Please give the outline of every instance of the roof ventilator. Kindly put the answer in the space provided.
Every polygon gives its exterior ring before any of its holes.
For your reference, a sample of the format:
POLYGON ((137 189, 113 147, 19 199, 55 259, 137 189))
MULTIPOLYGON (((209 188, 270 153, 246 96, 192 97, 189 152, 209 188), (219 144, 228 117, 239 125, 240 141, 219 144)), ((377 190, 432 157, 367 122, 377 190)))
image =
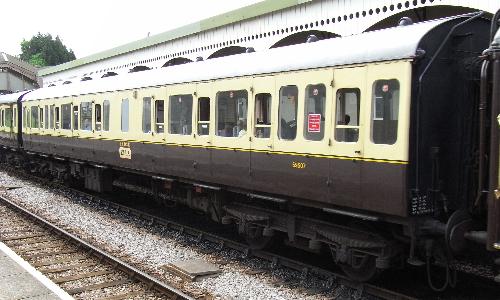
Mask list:
POLYGON ((317 41, 319 40, 317 36, 315 35, 309 35, 307 38, 306 43, 318 42, 317 41))
POLYGON ((414 23, 412 19, 408 17, 402 17, 398 22, 398 26, 408 26, 413 24, 414 23))

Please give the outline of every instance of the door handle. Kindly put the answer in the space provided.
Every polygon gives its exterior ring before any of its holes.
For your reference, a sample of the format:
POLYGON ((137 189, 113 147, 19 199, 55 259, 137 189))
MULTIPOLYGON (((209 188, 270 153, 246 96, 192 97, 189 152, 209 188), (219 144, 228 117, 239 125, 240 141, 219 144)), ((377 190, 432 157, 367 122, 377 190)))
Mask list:
POLYGON ((353 152, 356 154, 361 154, 361 150, 357 150, 353 152))

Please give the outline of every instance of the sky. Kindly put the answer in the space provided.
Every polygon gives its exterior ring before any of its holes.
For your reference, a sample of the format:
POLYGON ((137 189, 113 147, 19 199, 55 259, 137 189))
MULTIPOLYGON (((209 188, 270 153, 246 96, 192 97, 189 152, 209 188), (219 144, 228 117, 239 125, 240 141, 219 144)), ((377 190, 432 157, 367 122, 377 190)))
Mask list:
POLYGON ((0 51, 13 55, 19 55, 21 51, 20 43, 24 40, 28 40, 39 32, 44 34, 49 33, 54 37, 59 36, 65 46, 73 50, 77 59, 128 43, 145 37, 163 32, 226 12, 258 2, 263 0, 75 0, 71 1, 65 0, 9 0, 2 2, 2 14, 0 18, 0 51))

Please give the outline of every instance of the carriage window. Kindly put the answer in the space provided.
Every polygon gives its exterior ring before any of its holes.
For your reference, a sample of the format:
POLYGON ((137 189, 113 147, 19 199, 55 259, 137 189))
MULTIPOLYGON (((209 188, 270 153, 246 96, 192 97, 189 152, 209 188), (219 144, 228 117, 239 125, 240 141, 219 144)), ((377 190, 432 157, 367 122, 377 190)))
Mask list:
POLYGON ((156 131, 158 133, 164 133, 164 100, 156 100, 155 103, 155 113, 156 131))
POLYGON ((373 85, 372 124, 372 141, 376 144, 394 144, 397 139, 398 116, 399 108, 399 82, 395 79, 391 79, 389 80, 381 80, 375 81, 373 85))
POLYGON ((101 131, 102 129, 102 117, 101 112, 102 112, 101 108, 101 104, 95 104, 95 130, 97 131, 101 131))
POLYGON ((151 97, 144 97, 143 100, 142 122, 142 129, 144 133, 150 133, 151 131, 151 97))
POLYGON ((17 127, 18 123, 17 125, 17 110, 15 107, 13 110, 13 127, 17 127))
POLYGON ((360 100, 360 89, 356 88, 350 88, 346 89, 338 89, 336 97, 336 109, 335 140, 339 142, 357 142, 359 135, 359 122, 360 100))
POLYGON ((298 90, 297 86, 283 86, 280 90, 279 117, 280 123, 277 125, 279 126, 278 135, 280 139, 289 140, 293 140, 296 138, 297 126, 297 107, 298 90))
POLYGON ((38 128, 39 126, 39 111, 38 107, 33 106, 32 108, 31 106, 31 128, 38 128))
POLYGON ((208 135, 209 133, 210 117, 210 98, 206 97, 201 97, 198 101, 198 135, 208 135))
POLYGON ((45 105, 45 109, 44 113, 45 111, 44 119, 45 129, 48 129, 49 127, 49 109, 48 105, 45 105))
POLYGON ((92 103, 90 102, 82 102, 80 106, 81 122, 81 130, 90 131, 92 130, 92 103))
POLYGON ((326 89, 325 85, 321 84, 315 85, 308 85, 305 92, 304 129, 304 138, 307 140, 320 141, 324 138, 325 116, 325 111, 326 89))
POLYGON ((60 111, 60 107, 55 107, 55 128, 58 129, 60 128, 60 122, 61 116, 60 111))
POLYGON ((12 108, 8 108, 6 109, 5 120, 5 126, 9 127, 13 127, 12 116, 13 118, 12 112, 12 108))
POLYGON ((172 134, 190 135, 192 131, 192 109, 193 97, 190 93, 186 95, 175 95, 169 97, 169 133, 172 134))
POLYGON ((216 97, 217 103, 217 135, 225 137, 240 137, 246 134, 247 126, 247 106, 248 92, 245 90, 238 90, 236 91, 228 91, 218 92, 216 97))
POLYGON ((43 129, 44 125, 44 112, 43 108, 40 108, 39 111, 39 117, 40 121, 39 123, 39 127, 43 129))
POLYGON ((55 112, 55 105, 50 105, 50 129, 54 129, 55 117, 54 118, 55 112))
POLYGON ((29 128, 30 128, 31 122, 30 123, 31 117, 30 108, 26 108, 26 127, 29 128))
POLYGON ((61 117, 62 129, 71 129, 71 111, 72 105, 70 104, 65 104, 61 106, 61 117))
MULTIPOLYGON (((75 106, 73 106, 73 130, 78 130, 79 126, 78 127, 79 121, 79 109, 77 105, 75 106)), ((83 124, 83 119, 82 122, 83 124)))
POLYGON ((271 130, 271 106, 272 98, 271 94, 267 93, 260 93, 255 96, 255 118, 254 122, 255 126, 255 130, 254 135, 258 138, 269 138, 271 130))
POLYGON ((110 104, 109 100, 104 100, 103 105, 103 114, 104 122, 103 127, 104 131, 109 131, 109 127, 110 111, 110 104))
POLYGON ((121 108, 121 131, 124 132, 128 132, 129 128, 129 100, 127 99, 122 99, 121 108))

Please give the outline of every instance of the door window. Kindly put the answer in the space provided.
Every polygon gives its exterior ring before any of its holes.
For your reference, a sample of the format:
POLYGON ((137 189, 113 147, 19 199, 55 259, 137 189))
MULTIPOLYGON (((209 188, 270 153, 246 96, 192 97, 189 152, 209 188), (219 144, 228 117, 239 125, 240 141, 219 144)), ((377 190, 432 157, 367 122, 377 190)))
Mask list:
POLYGON ((335 140, 339 142, 357 142, 359 137, 359 131, 360 93, 360 89, 356 88, 350 88, 346 89, 338 89, 336 96, 336 109, 335 140))
POLYGON ((305 96, 304 123, 304 138, 307 140, 320 141, 324 138, 325 116, 326 88, 324 84, 317 84, 315 85, 309 85, 306 87, 305 96))
POLYGON ((258 138, 270 138, 271 128, 271 110, 272 98, 271 94, 267 93, 260 93, 255 96, 255 118, 254 122, 255 126, 254 135, 258 138))
POLYGON ((155 120, 156 132, 159 133, 164 133, 164 118, 165 114, 164 109, 164 100, 156 100, 155 103, 155 120))
POLYGON ((280 90, 279 117, 279 122, 278 138, 285 140, 293 140, 296 138, 297 128, 297 111, 298 105, 297 101, 298 97, 298 90, 297 86, 283 86, 280 90))
POLYGON ((210 98, 206 97, 200 97, 198 100, 198 135, 202 136, 203 135, 208 135, 209 133, 210 119, 210 98))

